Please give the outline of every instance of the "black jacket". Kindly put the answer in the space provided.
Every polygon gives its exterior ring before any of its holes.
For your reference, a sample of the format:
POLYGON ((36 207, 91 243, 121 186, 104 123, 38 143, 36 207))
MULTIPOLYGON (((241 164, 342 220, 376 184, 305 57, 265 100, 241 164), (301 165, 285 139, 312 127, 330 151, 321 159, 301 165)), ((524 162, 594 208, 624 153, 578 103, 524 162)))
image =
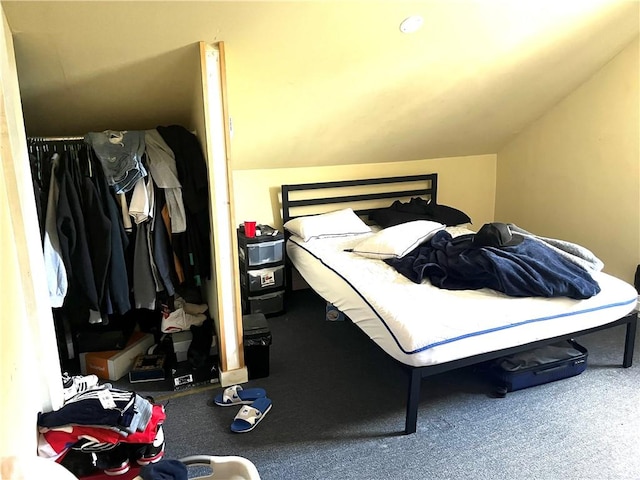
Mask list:
POLYGON ((171 235, 173 248, 181 263, 185 276, 185 283, 191 286, 201 286, 205 279, 210 277, 210 262, 211 258, 210 243, 209 195, 207 166, 197 137, 183 127, 178 125, 158 126, 157 130, 174 153, 178 175, 181 185, 187 223, 187 228, 185 232, 171 235))

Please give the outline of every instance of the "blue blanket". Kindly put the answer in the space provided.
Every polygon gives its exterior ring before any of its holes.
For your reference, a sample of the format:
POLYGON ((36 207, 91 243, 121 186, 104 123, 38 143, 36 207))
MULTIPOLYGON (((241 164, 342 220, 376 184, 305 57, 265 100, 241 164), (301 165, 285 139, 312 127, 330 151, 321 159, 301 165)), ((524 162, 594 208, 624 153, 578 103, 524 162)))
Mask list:
POLYGON ((384 261, 415 283, 421 283, 423 279, 429 279, 432 284, 440 288, 455 290, 488 288, 516 297, 534 296, 539 297, 567 297, 577 299, 586 299, 600 292, 600 286, 585 269, 554 251, 543 243, 525 237, 521 244, 507 247, 478 247, 473 245, 471 235, 452 238, 449 232, 443 230, 402 258, 384 261))

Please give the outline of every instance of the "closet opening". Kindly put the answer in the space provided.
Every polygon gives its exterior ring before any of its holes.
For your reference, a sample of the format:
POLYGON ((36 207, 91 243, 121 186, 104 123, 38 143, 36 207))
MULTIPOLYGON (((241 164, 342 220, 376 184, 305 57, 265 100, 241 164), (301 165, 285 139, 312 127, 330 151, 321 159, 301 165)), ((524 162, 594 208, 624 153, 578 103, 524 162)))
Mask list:
POLYGON ((82 363, 88 352, 106 352, 124 349, 136 330, 149 336, 153 345, 161 345, 165 334, 195 330, 201 335, 215 338, 215 328, 208 310, 205 283, 211 276, 209 197, 207 166, 200 144, 194 133, 179 125, 168 125, 142 131, 114 131, 92 132, 76 137, 28 137, 28 149, 46 271, 49 298, 51 302, 60 360, 63 369, 77 375, 88 367, 82 363))

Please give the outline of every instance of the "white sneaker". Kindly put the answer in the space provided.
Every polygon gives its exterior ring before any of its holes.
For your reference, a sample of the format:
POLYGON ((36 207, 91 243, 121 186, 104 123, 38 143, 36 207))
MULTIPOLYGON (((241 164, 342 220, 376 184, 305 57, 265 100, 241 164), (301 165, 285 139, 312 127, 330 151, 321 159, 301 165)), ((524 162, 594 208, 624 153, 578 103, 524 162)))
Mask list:
POLYGON ((195 315, 202 314, 208 310, 208 304, 196 304, 188 303, 180 296, 176 295, 174 302, 175 308, 178 309, 182 308, 187 314, 195 315))
POLYGON ((66 372, 62 375, 63 385, 63 398, 65 402, 77 394, 91 389, 97 386, 99 381, 97 375, 75 376, 69 376, 66 372))
POLYGON ((203 314, 187 314, 183 308, 180 308, 163 317, 161 324, 161 331, 164 333, 174 333, 186 330, 189 330, 191 325, 201 326, 207 317, 203 314))

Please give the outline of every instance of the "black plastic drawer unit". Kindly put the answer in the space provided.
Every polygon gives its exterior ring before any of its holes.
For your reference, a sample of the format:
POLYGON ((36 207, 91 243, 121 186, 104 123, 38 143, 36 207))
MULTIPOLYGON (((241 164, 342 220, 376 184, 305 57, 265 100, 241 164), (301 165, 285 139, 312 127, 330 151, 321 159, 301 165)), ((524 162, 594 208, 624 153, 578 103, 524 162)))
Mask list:
POLYGON ((247 238, 241 234, 239 236, 239 256, 240 262, 248 267, 255 267, 263 265, 279 263, 283 261, 284 255, 284 239, 282 233, 275 236, 270 236, 247 238))
POLYGON ((243 312, 245 311, 252 314, 258 313, 262 313, 266 315, 279 313, 284 310, 284 291, 278 291, 262 295, 243 297, 242 302, 243 312))
POLYGON ((261 314, 268 315, 282 313, 285 308, 284 300, 286 285, 286 277, 284 261, 284 234, 266 225, 259 225, 261 234, 254 237, 246 237, 243 228, 238 228, 238 254, 242 310, 243 314, 261 314))
POLYGON ((284 288, 284 265, 280 265, 278 266, 249 270, 245 272, 241 272, 241 286, 251 292, 261 292, 269 289, 280 288, 284 288))

